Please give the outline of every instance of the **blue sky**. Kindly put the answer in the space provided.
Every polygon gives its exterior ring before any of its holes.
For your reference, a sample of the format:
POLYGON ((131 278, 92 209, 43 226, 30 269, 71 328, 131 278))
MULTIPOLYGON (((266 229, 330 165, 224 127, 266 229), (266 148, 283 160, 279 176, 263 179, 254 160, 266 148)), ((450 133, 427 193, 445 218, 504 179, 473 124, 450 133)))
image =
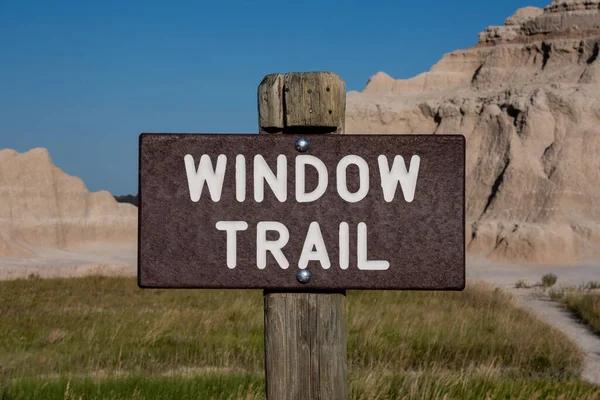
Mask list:
POLYGON ((427 70, 446 52, 475 45, 479 32, 489 25, 499 25, 517 9, 528 5, 543 7, 551 0, 455 1, 330 1, 308 0, 300 2, 272 1, 83 1, 64 0, 56 2, 20 0, 1 0, 0 5, 0 148, 11 148, 22 152, 37 147, 47 147, 55 164, 68 173, 82 178, 91 191, 108 190, 115 194, 135 193, 137 189, 137 143, 140 132, 256 133, 257 129, 256 90, 264 75, 276 72, 307 71, 334 71, 345 80, 348 90, 362 90, 369 77, 378 71, 384 71, 395 78, 407 78, 427 70))

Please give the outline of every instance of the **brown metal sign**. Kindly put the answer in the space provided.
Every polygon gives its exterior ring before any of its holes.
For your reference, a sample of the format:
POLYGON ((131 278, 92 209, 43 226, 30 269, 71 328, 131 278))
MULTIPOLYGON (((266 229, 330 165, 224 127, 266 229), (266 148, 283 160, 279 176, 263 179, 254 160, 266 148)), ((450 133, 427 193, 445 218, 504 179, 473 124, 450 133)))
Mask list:
POLYGON ((352 289, 463 290, 465 283, 465 138, 461 135, 302 135, 172 134, 142 134, 140 138, 138 284, 145 288, 255 288, 275 290, 339 290, 352 289))

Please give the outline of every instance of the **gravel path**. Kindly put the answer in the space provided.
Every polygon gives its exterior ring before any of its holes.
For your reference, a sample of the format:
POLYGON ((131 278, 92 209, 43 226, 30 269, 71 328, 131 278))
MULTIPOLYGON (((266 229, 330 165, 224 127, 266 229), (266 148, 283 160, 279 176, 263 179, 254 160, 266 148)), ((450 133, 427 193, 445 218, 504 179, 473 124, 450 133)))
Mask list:
POLYGON ((569 338, 581 348, 585 355, 584 368, 582 378, 590 382, 600 385, 600 336, 595 334, 558 303, 550 300, 547 295, 542 297, 532 289, 518 289, 514 287, 516 282, 521 279, 530 284, 534 284, 540 281, 541 276, 547 273, 555 273, 559 279, 557 284, 568 285, 579 285, 593 280, 600 281, 600 263, 595 265, 591 263, 572 266, 514 266, 479 262, 467 265, 467 279, 483 280, 495 286, 501 287, 514 295, 520 306, 531 311, 542 320, 566 334, 569 338))
POLYGON ((520 290, 513 289, 512 292, 522 307, 530 310, 538 317, 564 333, 583 350, 585 357, 584 370, 582 376, 583 379, 600 385, 600 336, 596 335, 586 326, 578 320, 567 310, 558 303, 534 294, 532 289, 520 290))

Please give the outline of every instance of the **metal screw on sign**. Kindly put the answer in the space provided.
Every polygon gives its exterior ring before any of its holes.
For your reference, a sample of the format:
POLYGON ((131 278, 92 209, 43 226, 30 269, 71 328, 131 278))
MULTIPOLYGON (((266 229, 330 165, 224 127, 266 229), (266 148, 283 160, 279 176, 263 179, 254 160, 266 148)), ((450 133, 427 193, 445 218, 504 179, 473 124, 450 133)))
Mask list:
POLYGON ((307 270, 299 270, 296 275, 298 282, 302 284, 306 284, 310 282, 311 276, 311 272, 307 270))
POLYGON ((309 149, 310 145, 310 143, 307 139, 303 138, 299 138, 301 139, 296 140, 295 144, 295 148, 299 151, 301 152, 305 152, 309 149))

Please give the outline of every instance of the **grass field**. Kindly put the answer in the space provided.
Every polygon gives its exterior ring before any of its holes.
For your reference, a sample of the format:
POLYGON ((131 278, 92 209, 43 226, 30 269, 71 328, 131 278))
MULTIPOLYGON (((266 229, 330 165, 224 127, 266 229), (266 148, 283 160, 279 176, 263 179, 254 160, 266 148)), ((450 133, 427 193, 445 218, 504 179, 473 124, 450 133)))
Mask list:
POLYGON ((600 292, 590 292, 586 293, 573 294, 565 299, 567 307, 574 312, 581 318, 589 324, 595 332, 600 334, 600 292))
POLYGON ((594 332, 600 334, 600 283, 596 282, 591 282, 586 285, 578 287, 564 287, 550 292, 550 297, 556 300, 563 302, 567 308, 589 325, 594 332))
MULTIPOLYGON (((34 279, 0 282, 0 388, 0 399, 264 399, 263 299, 261 291, 139 290, 134 278, 89 277, 57 280, 34 279)), ((558 398, 599 399, 600 388, 578 381, 583 358, 578 349, 561 334, 516 307, 509 296, 478 283, 462 292, 349 292, 349 376, 351 399, 407 399, 558 398)))

